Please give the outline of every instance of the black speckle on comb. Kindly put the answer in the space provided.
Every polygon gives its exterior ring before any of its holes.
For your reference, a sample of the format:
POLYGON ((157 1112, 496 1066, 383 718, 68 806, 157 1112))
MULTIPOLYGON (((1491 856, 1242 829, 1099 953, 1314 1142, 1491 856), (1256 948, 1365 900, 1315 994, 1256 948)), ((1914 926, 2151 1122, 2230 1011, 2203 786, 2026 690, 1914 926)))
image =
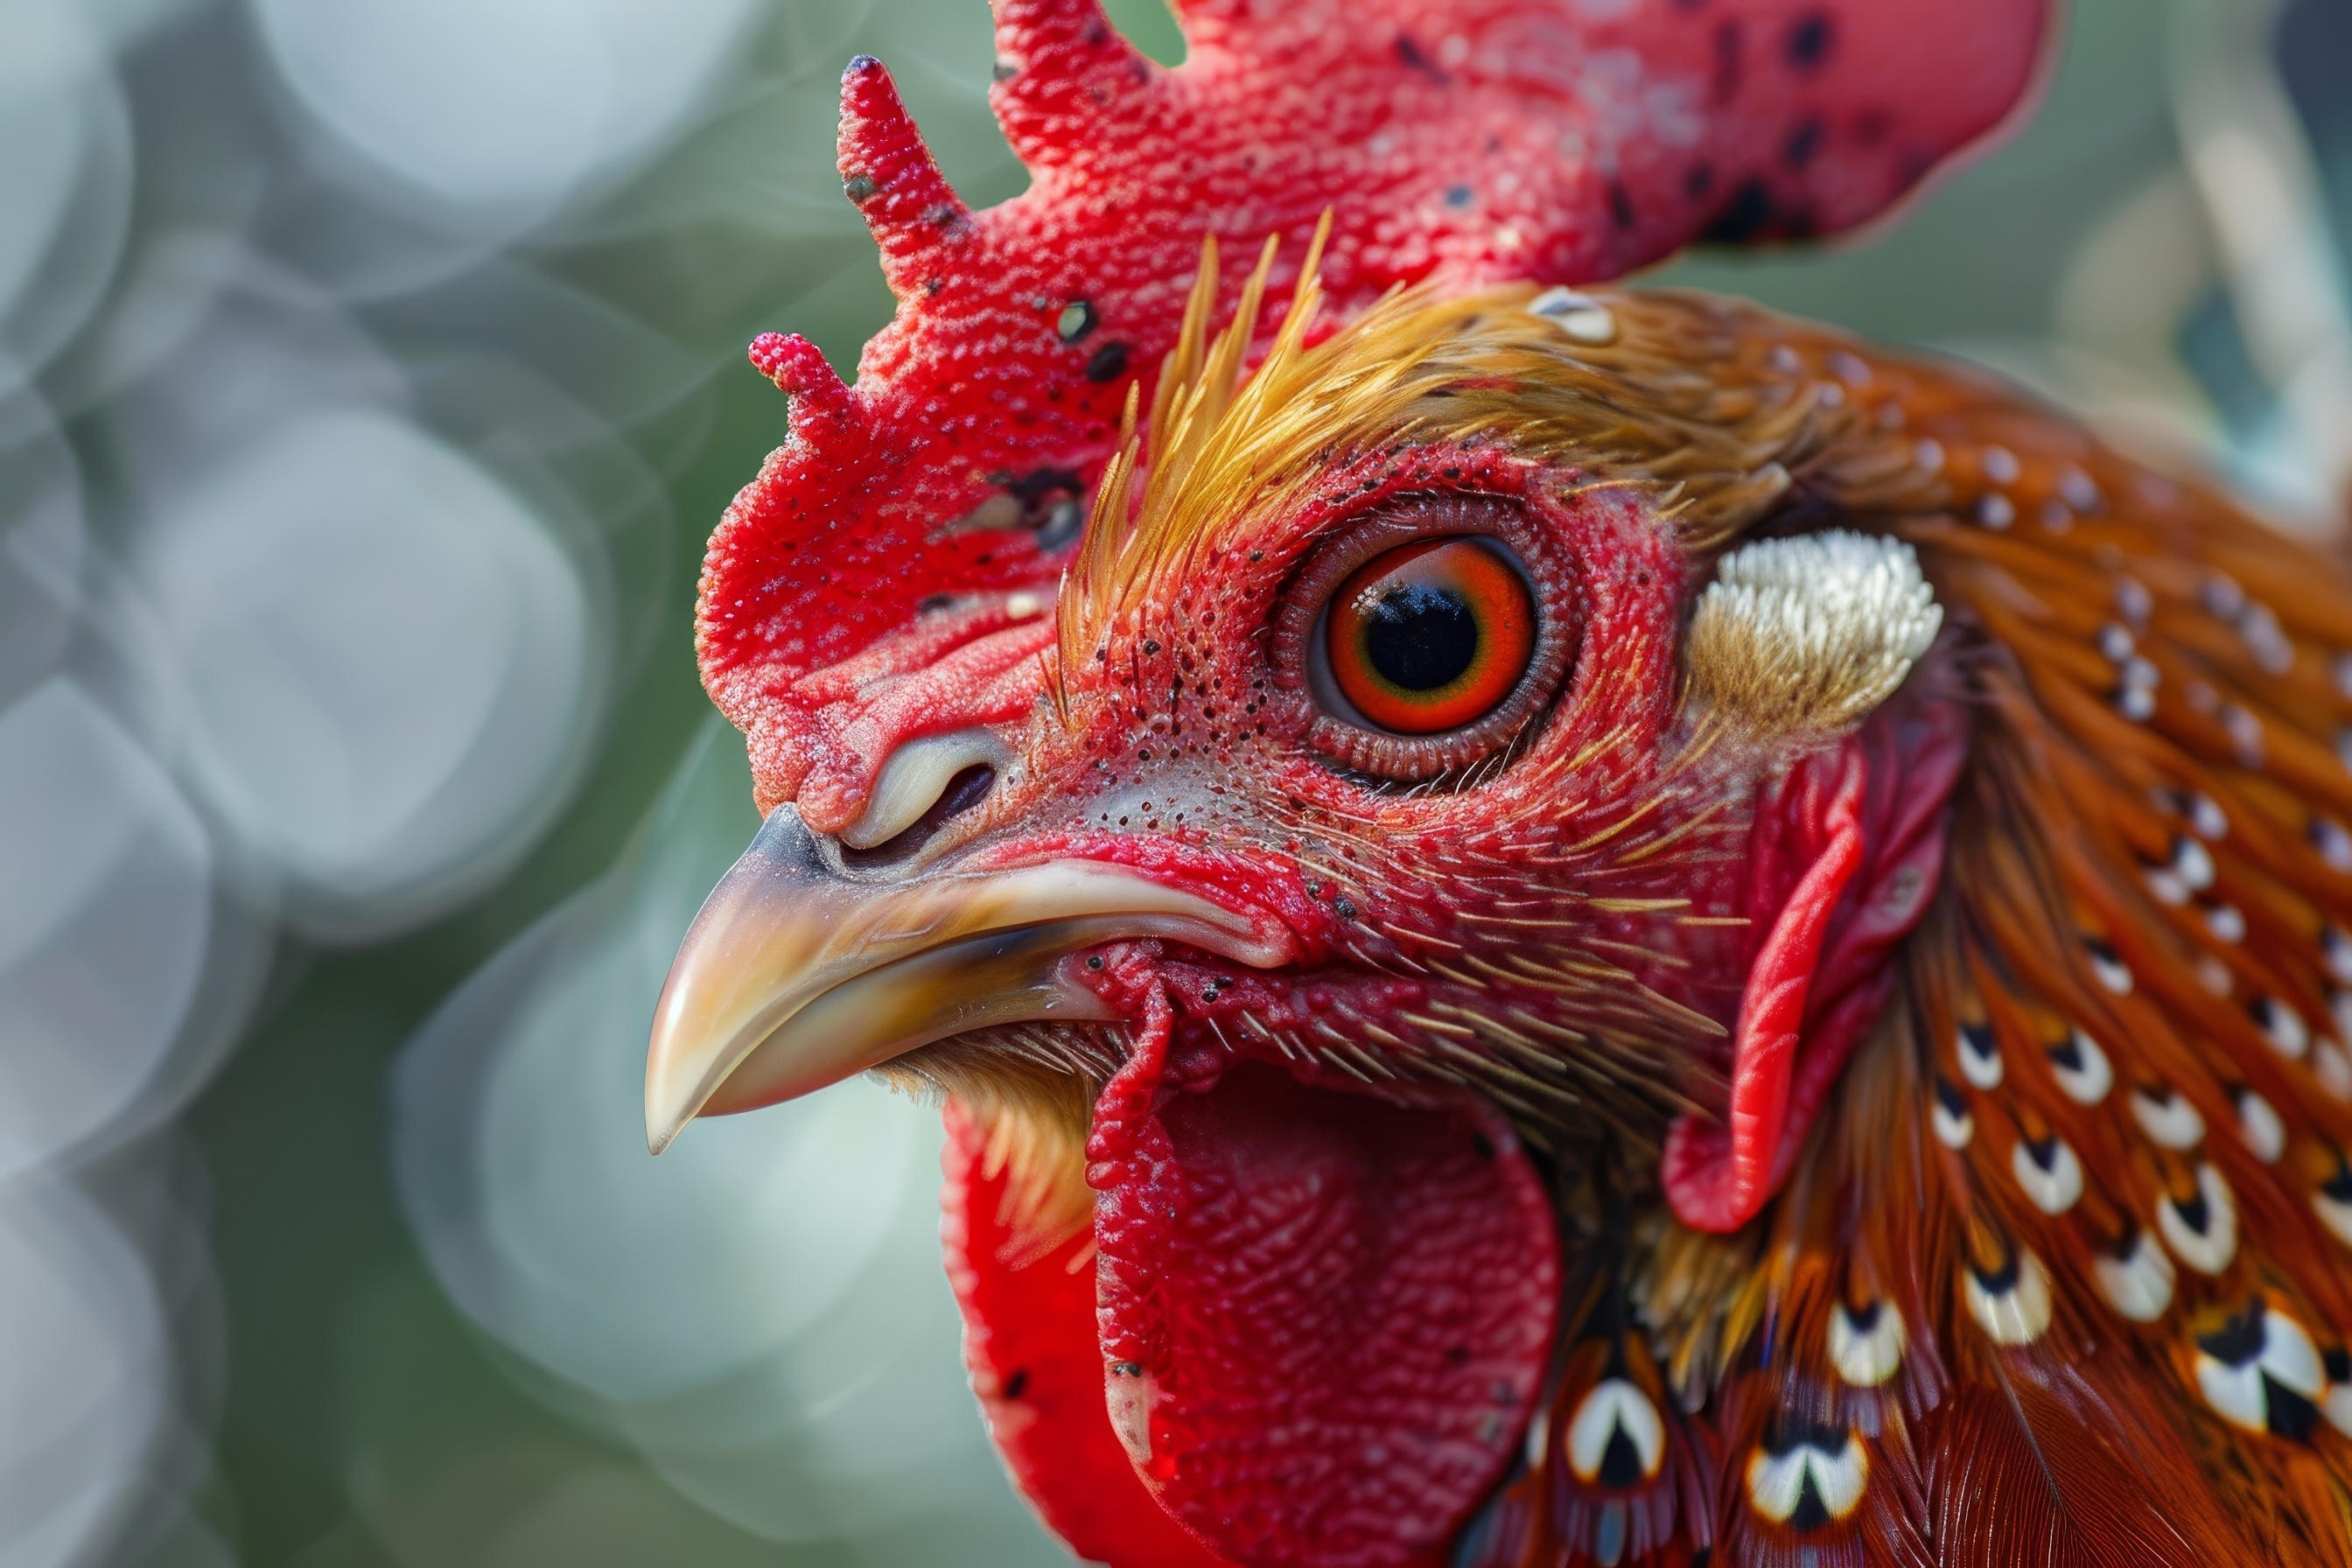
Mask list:
POLYGON ((1094 353, 1087 363, 1084 374, 1089 381, 1100 384, 1114 380, 1126 372, 1130 350, 1125 342, 1113 342, 1105 344, 1094 353))
POLYGON ((1742 183, 1719 212, 1702 237, 1712 242, 1732 244, 1743 243, 1770 231, 1779 216, 1772 195, 1760 179, 1751 178, 1742 183))
POLYGON ((1791 68, 1809 73, 1823 65, 1835 47, 1835 18, 1824 11, 1813 11, 1801 16, 1791 25, 1786 39, 1786 55, 1791 68))
POLYGON ((1607 184, 1607 196, 1612 218, 1617 227, 1622 230, 1633 228, 1637 218, 1637 212, 1632 195, 1621 180, 1612 179, 1607 184))
POLYGON ((1442 82, 1447 79, 1447 74, 1432 60, 1410 34, 1400 32, 1393 46, 1398 61, 1407 68, 1423 73, 1433 79, 1442 82))

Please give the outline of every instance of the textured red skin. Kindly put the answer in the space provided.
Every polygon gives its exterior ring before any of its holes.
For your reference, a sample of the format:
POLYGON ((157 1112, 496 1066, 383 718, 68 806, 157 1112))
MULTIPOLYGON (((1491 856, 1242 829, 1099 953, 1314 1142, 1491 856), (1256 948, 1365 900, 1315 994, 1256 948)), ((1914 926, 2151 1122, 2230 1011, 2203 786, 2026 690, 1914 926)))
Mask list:
POLYGON ((1129 1411, 1121 1440, 1160 1505, 1230 1559, 1255 1568, 1310 1562, 1321 1568, 1413 1568, 1438 1563, 1460 1524, 1502 1476, 1538 1393, 1559 1310, 1560 1261, 1547 1194, 1502 1116, 1467 1094, 1421 1109, 1301 1085, 1281 1068, 1248 1061, 1173 1089, 1163 1079, 1164 1026, 1143 1042, 1097 1104, 1088 1179, 1097 1189, 1099 1330, 1112 1406, 1129 1411))
POLYGON ((1729 1098, 1723 1120, 1702 1120, 1687 1112, 1675 1120, 1662 1154, 1661 1177, 1669 1202, 1682 1222, 1700 1230, 1729 1232, 1753 1217, 1769 1196, 1789 1122, 1789 1099, 1811 990, 1832 914, 1863 861, 1862 812, 1867 775, 1860 747, 1852 741, 1798 763, 1758 816, 1756 837, 1780 854, 1762 859, 1758 890, 1770 892, 1770 872, 1784 868, 1797 874, 1776 914, 1760 902, 1758 914, 1769 917, 1770 926, 1748 975, 1735 1034, 1729 1098))
POLYGON ((1096 1341, 1093 1237, 1084 1230, 1041 1255, 1005 1223, 1006 1172, 987 1169, 985 1134, 951 1101, 944 1108, 949 1138, 943 1155, 942 1237, 948 1272, 965 1320, 964 1353, 971 1382, 995 1445, 1020 1489, 1047 1524, 1080 1557, 1125 1568, 1230 1568, 1157 1507, 1115 1437, 1105 1409, 1103 1361, 1096 1341))
MULTIPOLYGON (((1296 1062, 1295 1138, 1214 1135, 1222 1079, 1259 1027, 1307 1029, 1348 1016, 1394 1022, 1431 1002, 1431 982, 1364 965, 1360 951, 1412 955, 1416 931, 1443 942, 1467 909, 1458 877, 1537 850, 1528 813, 1555 811, 1570 841, 1650 806, 1674 706, 1673 629, 1691 584, 1675 536, 1620 494, 1501 450, 1437 445, 1336 463, 1328 488, 1190 581, 1191 619, 1116 636, 1109 658, 1070 675, 1068 716, 1039 709, 1008 730, 1027 761, 982 806, 965 863, 972 870, 1076 858, 1115 863, 1206 895, 1246 916, 1284 966, 1260 972, 1134 943, 1101 976, 1113 1006, 1171 1050, 1163 1079, 1132 1077, 1097 1113, 1108 1156, 1160 1141, 1148 1177, 1101 1166, 1091 1174, 1123 1226, 1103 1256, 1122 1265, 1114 1337, 1140 1333, 1151 1314, 1173 1311, 1183 1350, 1155 1453, 1197 1458, 1153 1481, 1159 1500, 1241 1562, 1402 1562, 1461 1528, 1500 1473, 1527 1418, 1482 1375, 1517 1357, 1511 1393, 1532 1394, 1558 1307, 1558 1264, 1548 1207, 1501 1126, 1464 1107, 1405 1109, 1340 1092, 1320 1067, 1296 1062), (1530 764, 1487 787, 1475 813, 1433 798, 1384 800, 1386 874, 1356 886, 1351 913, 1265 825, 1326 807, 1359 819, 1369 803, 1302 744, 1313 704, 1276 691, 1243 723, 1203 681, 1247 682, 1267 656, 1259 635, 1299 552, 1358 510, 1450 484, 1517 501, 1565 567, 1549 608, 1612 657, 1581 660, 1530 764), (1280 1169, 1271 1155, 1309 1149, 1336 1204, 1374 1213, 1463 1182, 1429 1148, 1469 1127, 1499 1150, 1487 1202, 1391 1245, 1380 1225, 1340 1225, 1249 1296, 1218 1293, 1220 1238, 1180 1223, 1223 1191, 1237 1194, 1280 1169), (1330 1432, 1381 1428, 1405 1410, 1387 1385, 1356 1387, 1311 1358, 1277 1353, 1243 1308, 1305 1325, 1337 1304, 1395 1375, 1475 1427, 1451 1466, 1349 1467, 1332 1444, 1253 1454, 1273 1412, 1298 1405, 1330 1432), (1497 1311, 1465 1373, 1401 1285, 1417 1279, 1473 1285, 1497 1311), (1180 791, 1195 809, 1189 821, 1106 816, 1101 802, 1166 800, 1180 791), (1584 754, 1571 791, 1532 784, 1551 754, 1584 754), (1363 1275, 1344 1289, 1323 1289, 1316 1268, 1353 1253, 1363 1275), (1206 768, 1223 793, 1203 798, 1206 768)), ((887 751, 896 695, 1014 630, 999 603, 929 616, 807 679, 858 779, 887 751)), ((1081 1324, 1055 1365, 1092 1359, 1095 1401, 1057 1401, 1008 1441, 1016 1476, 1049 1519, 1094 1542, 1114 1496, 1101 1477, 1102 1349, 1081 1324)), ((1636 946, 1669 944, 1685 962, 1641 971, 1642 983, 1728 1021, 1748 959, 1743 936, 1660 929, 1632 914, 1578 916, 1636 946)), ((1734 898, 1742 872, 1734 855, 1624 866, 1575 855, 1549 861, 1540 888, 1734 898)), ((1035 660, 927 684, 919 721, 947 730, 996 716, 1000 681, 1043 679, 1035 660)), ((1033 1309, 1067 1315, 1009 1283, 991 1289, 988 1264, 974 1255, 962 1292, 976 1342, 1003 1331, 1029 1356, 1039 1345, 1017 1319, 1033 1309)), ((1236 1114, 1278 1098, 1252 1068, 1236 1078, 1236 1114)), ((1703 796, 1651 814, 1659 833, 1703 796)), ((825 810, 854 809, 863 794, 854 786, 825 810)))
POLYGON ((1893 980, 1888 954, 1925 915, 1940 877, 1951 790, 1966 756, 1967 720, 1937 668, 1875 714, 1860 734, 1797 765, 1760 812, 1751 831, 1751 890, 1766 936, 1750 965, 1736 1028, 1730 1102, 1722 1121, 1677 1117, 1661 1156, 1661 1183, 1678 1219, 1696 1229, 1727 1233, 1748 1222, 1780 1186, 1836 1076, 1877 1017, 1893 980))
POLYGON ((1818 1110, 1850 1056, 1878 1017, 1895 978, 1890 961, 1897 945, 1919 925, 1940 884, 1954 788, 1969 753, 1969 710, 1951 668, 1938 653, 1913 682, 1873 716, 1859 736, 1869 774, 1863 811, 1864 862, 1832 914, 1817 974, 1809 992, 1804 1038, 1796 1059, 1784 1131, 1769 1183, 1773 1191, 1785 1177, 1818 1110))
MULTIPOLYGON (((1043 667, 1013 652, 1026 631, 994 600, 930 616, 806 679, 847 765, 824 810, 853 811, 905 714, 935 730, 1003 719, 1004 689, 1029 681, 1019 721, 999 727, 1026 761, 981 807, 961 864, 972 871, 1074 858, 1110 862, 1210 897, 1246 918, 1281 966, 1262 972, 1140 942, 1106 955, 1105 997, 1170 1055, 1097 1110, 1106 1142, 1092 1176, 1118 1227, 1102 1253, 1122 1270, 1107 1325, 1076 1316, 1071 1291, 950 1232, 977 1367, 1062 1369, 1017 1403, 978 1383, 1016 1478, 1049 1521, 1123 1566, 1135 1562, 1118 1519, 1139 1492, 1105 1479, 1104 1360, 1138 1360, 1181 1392, 1161 1405, 1156 1454, 1197 1456, 1140 1493, 1158 1523, 1171 1507, 1237 1562, 1350 1563, 1444 1539, 1472 1515, 1518 1440, 1526 1412, 1460 1403, 1465 1416, 1498 1414, 1492 1439, 1430 1486, 1366 1502, 1398 1476, 1352 1474, 1332 1445, 1253 1455, 1270 1410, 1308 1409, 1326 1431, 1361 1430, 1395 1412, 1307 1360, 1279 1354, 1244 1309, 1307 1324, 1336 1302, 1403 1377, 1465 1397, 1427 1357, 1447 1350, 1380 1277, 1447 1278, 1453 1261, 1379 1241, 1379 1227, 1346 1224, 1244 1295, 1185 1215, 1279 1171, 1275 1156, 1311 1151, 1335 1200, 1420 1185, 1403 1173, 1469 1110, 1391 1107, 1313 1063, 1282 1062, 1294 1139, 1215 1134, 1233 1071, 1235 1116, 1282 1097, 1234 1064, 1253 1049, 1251 1027, 1304 1030, 1351 1016, 1396 1024, 1435 1000, 1434 982, 1365 963, 1364 952, 1412 958, 1416 931, 1444 942, 1478 900, 1461 879, 1532 854, 1546 867, 1517 897, 1683 895, 1742 911, 1783 902, 1815 847, 1773 824, 1749 826, 1698 858, 1612 865, 1604 855, 1547 858, 1528 813, 1557 816, 1559 842, 1581 840, 1640 810, 1662 834, 1712 794, 1652 800, 1675 712, 1674 628, 1694 584, 1675 537, 1622 494, 1503 450, 1435 444, 1337 462, 1327 487, 1187 581, 1188 619, 1171 613, 1114 634, 1109 658, 1070 674, 1067 714, 1037 704, 1043 667), (1242 722, 1213 683, 1245 687, 1268 657, 1261 635, 1300 553, 1359 510, 1453 485, 1514 500, 1568 568, 1547 603, 1609 658, 1581 659, 1527 765, 1486 786, 1474 811, 1443 796, 1369 800, 1303 743, 1313 704, 1276 689, 1242 722), (1382 872, 1355 884, 1347 914, 1314 862, 1315 812, 1381 813, 1382 872), (1172 1312, 1183 1353, 1173 1362, 1105 1351, 1098 1327, 1123 1344, 1172 1312), (1353 1249, 1367 1274, 1343 1290, 1323 1290, 1315 1268, 1353 1249), (1570 788, 1541 769, 1555 755, 1582 756, 1570 788), (1396 1129, 1384 1154, 1348 1141, 1370 1128, 1396 1129), (1145 1174, 1111 1168, 1149 1143, 1158 1156, 1145 1174), (1163 820, 1141 805, 1181 796, 1192 815, 1163 820)), ((1488 1326, 1521 1352, 1530 1390, 1558 1304, 1555 1246, 1541 1194, 1516 1173, 1446 1236, 1467 1278, 1523 1315, 1488 1326)), ((1582 915, 1598 933, 1682 959, 1637 972, 1642 984, 1729 1023, 1750 967, 1745 933, 1662 926, 1642 915, 1582 915)), ((1870 841, 1908 842, 1916 826, 1879 834, 1878 820, 1941 822, 1889 787, 1870 796, 1870 841)), ((1801 1130, 1812 1054, 1798 1052, 1787 1125, 1801 1130)), ((1873 998, 1866 972, 1844 963, 1820 992, 1873 998)), ((802 801, 822 798, 812 771, 802 801)))
MULTIPOLYGON (((1005 1173, 987 1171, 984 1134, 950 1105, 941 1227, 950 1276, 966 1320, 965 1357, 994 1442, 1042 1518, 1081 1556, 1127 1568, 1196 1568, 1284 1563, 1435 1568, 1458 1525, 1500 1477, 1538 1393, 1557 1317, 1561 1268, 1547 1196, 1504 1120, 1472 1099, 1419 1110, 1303 1086, 1265 1064, 1192 1063, 1192 1076, 1165 1074, 1168 1009, 1159 1003, 1132 1064, 1099 1105, 1090 1178, 1106 1191, 1095 1229, 1039 1255, 1004 1223, 1005 1173), (1137 1387, 1124 1363, 1143 1366, 1156 1385, 1150 1462, 1132 1465, 1105 1412, 1105 1390, 1137 1387), (1230 1552, 1209 1551, 1179 1520, 1230 1552)), ((1156 969, 1129 953, 1125 983, 1157 987, 1156 969)))
POLYGON ((747 734, 761 805, 791 797, 830 743, 796 684, 908 621, 925 597, 1047 584, 1061 564, 1026 529, 940 531, 1010 483, 1059 469, 1087 484, 1108 455, 1130 383, 1149 377, 1171 342, 1204 235, 1226 241, 1221 308, 1230 310, 1259 240, 1286 237, 1276 297, 1303 256, 1303 238, 1327 206, 1336 221, 1322 274, 1339 318, 1398 282, 1583 281, 1612 277, 1697 238, 1831 233, 1879 214, 1951 153, 1994 129, 2027 91, 2047 26, 2048 0, 1737 0, 1566 8, 1511 0, 1286 1, 1202 0, 1182 7, 1192 54, 1167 70, 1132 51, 1088 0, 998 0, 996 110, 1034 179, 1021 197, 969 213, 939 174, 878 63, 856 61, 844 79, 840 165, 879 244, 898 317, 867 346, 852 392, 801 339, 762 337, 753 361, 793 398, 791 437, 729 510, 706 556, 698 641, 705 685, 747 734), (1066 342, 1055 322, 1071 302, 1087 301, 1096 324, 1066 342))

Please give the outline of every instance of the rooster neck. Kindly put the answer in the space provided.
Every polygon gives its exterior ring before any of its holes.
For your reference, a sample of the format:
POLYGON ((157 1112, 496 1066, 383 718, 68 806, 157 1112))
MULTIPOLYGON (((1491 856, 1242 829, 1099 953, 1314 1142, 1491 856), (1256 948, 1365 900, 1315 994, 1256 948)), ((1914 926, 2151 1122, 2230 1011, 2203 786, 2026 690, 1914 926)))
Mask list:
POLYGON ((1685 1540, 1740 1562, 1807 1547, 1991 1563, 2062 1537, 2091 1560, 2333 1562, 2342 1530, 2331 1499, 2352 1479, 2352 1184, 2343 1152, 2352 1142, 2352 776, 2341 750, 2352 714, 2352 584, 2341 563, 2272 535, 2210 489, 2139 468, 1984 382, 1864 354, 1845 384, 1870 424, 1914 446, 1906 463, 1873 470, 1825 451, 1810 483, 1832 515, 1876 514, 1916 545, 1958 634, 1956 666, 1974 730, 1935 907, 1896 959, 1900 992, 1844 1073, 1773 1204, 1737 1234, 1702 1236, 1638 1195, 1581 1200, 1583 1283, 1530 1468, 1495 1504, 1481 1564, 1685 1540), (1941 1478, 1956 1463, 1977 1478, 1965 1491, 1941 1478))

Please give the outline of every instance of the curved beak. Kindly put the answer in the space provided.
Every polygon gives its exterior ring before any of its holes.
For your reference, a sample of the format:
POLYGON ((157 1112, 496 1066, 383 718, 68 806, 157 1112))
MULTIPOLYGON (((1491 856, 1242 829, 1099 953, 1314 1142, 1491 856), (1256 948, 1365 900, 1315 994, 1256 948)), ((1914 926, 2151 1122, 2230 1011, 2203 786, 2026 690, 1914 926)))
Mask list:
POLYGON ((658 1154, 696 1115, 743 1111, 800 1097, 927 1044, 986 1026, 1036 1019, 1108 1021, 1119 1016, 1068 972, 1076 952, 1111 941, 1159 935, 1261 966, 1280 962, 1280 944, 1263 940, 1251 921, 1208 900, 1100 862, 1066 860, 989 874, 939 868, 899 883, 852 882, 831 870, 792 805, 772 812, 750 847, 705 901, 673 963, 658 1005, 646 1066, 647 1143, 658 1154))

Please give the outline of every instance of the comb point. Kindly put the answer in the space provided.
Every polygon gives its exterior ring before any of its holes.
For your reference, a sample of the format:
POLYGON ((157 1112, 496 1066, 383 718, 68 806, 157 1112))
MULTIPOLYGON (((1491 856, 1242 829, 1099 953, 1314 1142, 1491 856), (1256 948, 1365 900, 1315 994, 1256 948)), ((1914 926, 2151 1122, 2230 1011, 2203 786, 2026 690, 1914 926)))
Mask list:
POLYGON ((998 0, 994 7, 995 68, 990 95, 992 107, 1018 159, 1032 170, 1069 163, 1086 154, 1099 134, 1074 133, 1074 127, 1096 128, 1120 118, 1120 99, 1155 87, 1160 68, 1142 55, 1108 22, 1097 0, 998 0))
POLYGON ((814 447, 831 444, 855 416, 855 395, 814 344, 800 335, 763 332, 754 339, 748 353, 753 366, 791 399, 789 418, 793 438, 814 447))
POLYGON ((858 208, 880 250, 886 279, 895 296, 903 299, 927 291, 929 277, 947 247, 971 231, 971 213, 943 175, 883 64, 862 54, 852 60, 843 75, 838 139, 839 166, 847 196, 858 208))

